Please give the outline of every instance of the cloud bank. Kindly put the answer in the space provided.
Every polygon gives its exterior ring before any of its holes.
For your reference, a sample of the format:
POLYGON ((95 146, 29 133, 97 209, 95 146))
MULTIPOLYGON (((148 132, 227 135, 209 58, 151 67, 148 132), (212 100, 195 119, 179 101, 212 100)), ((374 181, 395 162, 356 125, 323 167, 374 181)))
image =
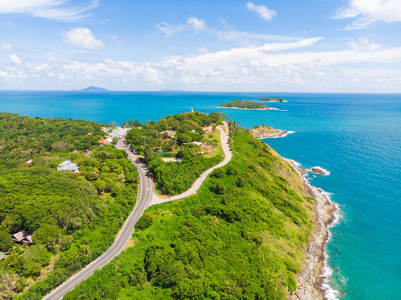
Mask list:
POLYGON ((397 22, 401 22, 401 4, 400 0, 349 0, 348 5, 339 9, 334 17, 338 19, 352 18, 356 19, 346 28, 351 29, 358 29, 366 26, 370 24, 375 22, 380 21, 388 23, 397 22))

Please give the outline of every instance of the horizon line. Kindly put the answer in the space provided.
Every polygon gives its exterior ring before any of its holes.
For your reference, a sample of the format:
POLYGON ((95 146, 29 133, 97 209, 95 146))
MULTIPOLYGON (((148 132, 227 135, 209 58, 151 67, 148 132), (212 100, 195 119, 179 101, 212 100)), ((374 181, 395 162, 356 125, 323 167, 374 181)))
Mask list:
POLYGON ((104 94, 116 92, 139 93, 200 93, 255 93, 259 93, 292 94, 401 94, 401 92, 330 92, 332 91, 324 92, 320 92, 312 91, 308 92, 304 91, 300 92, 292 92, 278 91, 274 92, 264 91, 202 91, 180 90, 173 90, 168 89, 164 90, 108 90, 96 92, 97 91, 91 92, 87 92, 80 90, 38 90, 22 89, 18 90, 16 89, 12 90, 0 89, 0 92, 67 92, 74 93, 95 94, 104 94))

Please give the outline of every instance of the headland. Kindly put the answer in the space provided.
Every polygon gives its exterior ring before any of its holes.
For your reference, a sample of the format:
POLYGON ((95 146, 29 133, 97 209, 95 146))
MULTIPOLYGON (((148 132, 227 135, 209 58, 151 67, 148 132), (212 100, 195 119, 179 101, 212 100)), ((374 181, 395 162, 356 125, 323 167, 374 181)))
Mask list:
POLYGON ((276 129, 265 125, 260 125, 262 126, 254 126, 254 128, 250 130, 250 132, 255 138, 260 139, 273 138, 277 138, 284 137, 291 133, 295 133, 292 131, 284 130, 280 129, 276 129))

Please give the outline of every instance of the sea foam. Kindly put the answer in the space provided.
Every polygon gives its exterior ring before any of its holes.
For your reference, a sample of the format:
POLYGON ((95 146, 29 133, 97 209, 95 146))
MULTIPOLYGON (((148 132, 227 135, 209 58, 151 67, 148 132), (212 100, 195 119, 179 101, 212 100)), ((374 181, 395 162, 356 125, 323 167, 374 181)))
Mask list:
MULTIPOLYGON (((333 214, 333 221, 328 226, 328 237, 325 243, 323 255, 324 259, 321 276, 323 280, 322 286, 321 287, 325 293, 325 297, 329 300, 339 300, 340 292, 332 287, 330 284, 330 280, 332 276, 333 272, 328 263, 329 256, 327 252, 327 245, 330 241, 332 237, 332 234, 330 230, 334 226, 339 223, 341 216, 339 205, 335 203, 336 210, 333 214)), ((320 188, 317 188, 326 198, 330 203, 333 203, 331 199, 331 194, 325 191, 320 188)))
POLYGON ((281 136, 271 137, 274 138, 281 138, 285 137, 289 134, 292 134, 297 132, 295 131, 287 131, 286 133, 281 136))

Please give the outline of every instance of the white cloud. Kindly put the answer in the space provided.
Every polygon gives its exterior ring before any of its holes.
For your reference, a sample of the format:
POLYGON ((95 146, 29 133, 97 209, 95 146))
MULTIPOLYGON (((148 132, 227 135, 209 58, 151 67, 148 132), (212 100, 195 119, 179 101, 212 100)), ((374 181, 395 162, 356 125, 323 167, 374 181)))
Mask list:
POLYGON ((12 46, 11 44, 7 43, 0 43, 0 50, 3 51, 11 51, 13 47, 12 46))
POLYGON ((273 20, 271 19, 276 16, 276 11, 274 10, 270 10, 267 6, 259 5, 255 5, 255 4, 251 2, 248 2, 247 1, 246 6, 249 10, 257 13, 260 17, 261 18, 267 21, 273 20))
POLYGON ((195 17, 189 17, 186 24, 169 25, 166 21, 156 25, 156 27, 168 37, 170 37, 177 33, 182 32, 194 32, 198 34, 202 32, 221 40, 236 42, 243 44, 251 44, 256 42, 254 41, 289 41, 298 40, 300 37, 290 36, 286 36, 263 34, 253 34, 255 33, 237 31, 233 29, 229 26, 225 20, 220 19, 220 21, 224 27, 224 30, 217 30, 217 29, 208 27, 205 20, 201 20, 195 17))
POLYGON ((205 20, 201 20, 195 17, 191 17, 187 19, 187 23, 195 30, 198 31, 207 29, 207 26, 205 20))
POLYGON ((228 31, 214 31, 214 32, 218 39, 223 40, 240 42, 242 44, 250 44, 254 41, 288 41, 300 39, 298 37, 290 36, 271 35, 265 34, 256 34, 247 32, 243 32, 231 30, 226 30, 228 31))
POLYGON ((174 26, 170 25, 166 22, 162 22, 161 24, 156 24, 156 27, 168 37, 170 37, 176 33, 177 32, 183 31, 185 30, 185 26, 181 25, 178 25, 174 26))
POLYGON ((339 19, 348 18, 357 18, 346 28, 351 29, 356 29, 361 28, 374 22, 380 21, 388 23, 395 22, 401 22, 401 5, 400 0, 347 0, 349 1, 348 5, 339 9, 334 17, 339 19))
POLYGON ((84 13, 99 6, 98 1, 94 0, 88 5, 83 7, 65 7, 69 0, 0 0, 0 13, 5 14, 13 14, 18 13, 32 15, 32 16, 63 21, 73 21, 78 20, 84 18, 89 15, 84 13))
POLYGON ((189 17, 186 24, 171 25, 166 22, 162 22, 161 24, 156 24, 156 27, 168 37, 170 37, 176 33, 181 32, 188 31, 192 31, 198 33, 200 32, 208 29, 207 25, 205 20, 201 20, 195 17, 189 17))
POLYGON ((359 38, 359 42, 351 41, 349 44, 352 49, 363 51, 375 51, 381 49, 381 46, 382 45, 371 42, 369 42, 368 38, 364 37, 360 37, 362 38, 359 38))
POLYGON ((21 59, 17 56, 19 55, 13 54, 9 56, 10 61, 14 64, 17 65, 21 64, 22 63, 21 59))
POLYGON ((48 89, 49 84, 57 88, 64 89, 68 86, 97 85, 107 86, 113 89, 127 90, 146 89, 151 90, 170 89, 224 91, 275 91, 279 90, 294 91, 314 91, 401 92, 401 47, 393 48, 380 48, 366 39, 359 39, 351 49, 347 44, 345 49, 333 51, 317 51, 308 47, 319 42, 321 37, 301 39, 293 42, 269 43, 259 46, 236 47, 225 51, 211 52, 201 48, 200 51, 205 53, 183 58, 179 56, 154 63, 145 62, 105 60, 96 63, 58 58, 51 53, 42 58, 42 63, 32 59, 20 64, 5 64, 0 70, 0 87, 48 89), (42 78, 47 78, 45 87, 42 78))
POLYGON ((64 38, 64 42, 68 44, 81 47, 88 50, 97 50, 97 49, 105 47, 104 43, 101 41, 96 39, 93 33, 87 28, 75 28, 65 32, 63 30, 62 34, 64 38))

